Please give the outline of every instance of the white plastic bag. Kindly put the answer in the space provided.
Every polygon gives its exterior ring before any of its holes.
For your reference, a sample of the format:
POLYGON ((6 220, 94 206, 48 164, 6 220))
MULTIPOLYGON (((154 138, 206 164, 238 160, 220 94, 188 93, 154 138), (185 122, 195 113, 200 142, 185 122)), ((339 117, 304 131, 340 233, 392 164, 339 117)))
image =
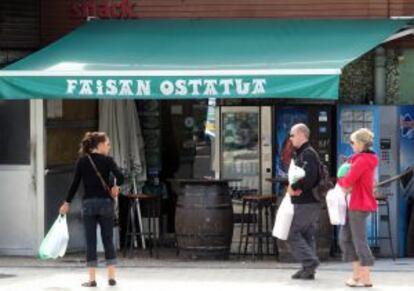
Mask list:
POLYGON ((278 209, 276 216, 275 222, 272 233, 273 236, 278 238, 282 240, 287 240, 293 218, 294 212, 294 207, 291 201, 291 196, 288 194, 286 194, 283 199, 278 209))
POLYGON ((332 225, 345 225, 347 204, 346 199, 346 194, 343 190, 339 185, 335 185, 334 189, 329 190, 326 197, 326 200, 330 221, 332 225))
POLYGON ((39 251, 39 255, 40 259, 44 260, 49 259, 55 259, 58 257, 63 257, 66 251, 69 239, 69 235, 67 223, 66 215, 59 215, 58 217, 43 240, 40 246, 39 251))
POLYGON ((292 159, 289 166, 288 173, 288 180, 290 185, 295 183, 302 178, 305 177, 305 173, 304 169, 301 168, 296 165, 293 159, 292 159))

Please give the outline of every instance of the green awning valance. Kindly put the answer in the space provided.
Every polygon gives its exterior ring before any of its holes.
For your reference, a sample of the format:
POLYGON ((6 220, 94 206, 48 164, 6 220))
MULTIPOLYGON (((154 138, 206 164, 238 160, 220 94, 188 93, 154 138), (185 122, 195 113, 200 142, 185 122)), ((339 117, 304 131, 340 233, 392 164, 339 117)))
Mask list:
POLYGON ((216 98, 294 98, 337 99, 340 71, 348 63, 375 47, 402 27, 406 22, 394 20, 96 20, 87 23, 56 42, 0 71, 0 99, 46 98, 133 98, 137 99, 216 98))

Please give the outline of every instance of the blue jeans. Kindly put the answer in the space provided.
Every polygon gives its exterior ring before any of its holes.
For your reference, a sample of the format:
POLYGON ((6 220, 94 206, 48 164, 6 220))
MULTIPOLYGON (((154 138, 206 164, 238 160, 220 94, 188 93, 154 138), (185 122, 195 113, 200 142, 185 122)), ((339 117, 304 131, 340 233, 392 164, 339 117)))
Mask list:
POLYGON ((88 267, 97 267, 97 225, 99 224, 101 231, 101 236, 105 253, 106 264, 107 266, 116 264, 116 254, 113 242, 114 212, 114 203, 112 199, 93 198, 95 199, 87 199, 83 201, 82 205, 84 224, 87 247, 86 250, 86 259, 88 267))

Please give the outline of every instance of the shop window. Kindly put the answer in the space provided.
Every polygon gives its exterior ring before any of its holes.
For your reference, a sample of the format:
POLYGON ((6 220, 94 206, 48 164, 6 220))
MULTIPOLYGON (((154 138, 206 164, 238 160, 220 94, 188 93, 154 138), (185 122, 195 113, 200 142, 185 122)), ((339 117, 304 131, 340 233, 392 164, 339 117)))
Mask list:
POLYGON ((86 132, 91 131, 96 131, 98 128, 98 100, 66 100, 56 99, 54 100, 47 100, 46 105, 46 137, 47 135, 46 167, 50 168, 71 165, 73 165, 78 157, 79 143, 86 132))
POLYGON ((12 100, 8 101, 0 101, 0 164, 5 165, 26 165, 30 164, 30 101, 26 100, 12 100))

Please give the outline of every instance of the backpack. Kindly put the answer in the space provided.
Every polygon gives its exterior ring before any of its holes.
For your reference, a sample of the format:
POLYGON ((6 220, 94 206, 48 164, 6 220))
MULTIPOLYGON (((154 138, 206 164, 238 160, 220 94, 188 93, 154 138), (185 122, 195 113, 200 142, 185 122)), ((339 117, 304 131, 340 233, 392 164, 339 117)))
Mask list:
POLYGON ((318 179, 315 185, 312 189, 312 193, 315 199, 320 202, 324 202, 328 191, 334 187, 334 186, 330 178, 330 176, 328 168, 320 159, 318 153, 312 148, 307 148, 311 151, 316 155, 318 163, 318 179))
POLYGON ((325 201, 326 196, 328 191, 334 187, 334 185, 330 178, 328 168, 323 162, 319 161, 319 167, 318 171, 319 177, 318 183, 316 185, 312 190, 314 198, 319 201, 321 202, 325 201))

